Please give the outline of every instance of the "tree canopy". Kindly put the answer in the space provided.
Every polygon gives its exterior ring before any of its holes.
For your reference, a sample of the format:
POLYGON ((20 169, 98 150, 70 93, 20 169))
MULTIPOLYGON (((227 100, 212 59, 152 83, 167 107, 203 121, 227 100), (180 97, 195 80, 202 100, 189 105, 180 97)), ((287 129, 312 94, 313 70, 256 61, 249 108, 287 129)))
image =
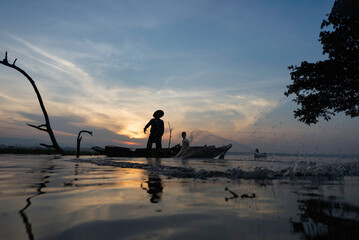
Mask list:
POLYGON ((336 0, 331 12, 322 23, 319 39, 323 47, 323 54, 328 56, 327 60, 310 63, 304 60, 300 66, 289 66, 292 84, 287 86, 287 91, 284 93, 287 97, 293 93, 296 97, 294 100, 300 107, 294 111, 294 117, 309 125, 317 123, 319 118, 322 117, 327 121, 337 113, 342 112, 353 118, 359 116, 359 1, 351 0, 336 0))

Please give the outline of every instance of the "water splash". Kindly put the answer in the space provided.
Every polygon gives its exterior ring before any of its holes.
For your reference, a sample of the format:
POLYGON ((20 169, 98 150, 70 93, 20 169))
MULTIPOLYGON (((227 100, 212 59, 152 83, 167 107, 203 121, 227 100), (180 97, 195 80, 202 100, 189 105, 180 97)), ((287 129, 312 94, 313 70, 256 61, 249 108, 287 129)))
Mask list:
POLYGON ((250 170, 243 170, 242 168, 238 167, 225 170, 209 170, 201 169, 197 170, 191 167, 159 165, 155 165, 143 163, 139 163, 124 161, 119 161, 119 159, 103 158, 92 158, 88 159, 76 159, 72 161, 83 162, 96 164, 102 166, 112 166, 124 168, 130 168, 150 170, 169 177, 188 178, 197 178, 201 179, 214 178, 243 179, 273 179, 289 177, 327 177, 336 178, 346 176, 359 176, 359 162, 353 162, 341 164, 336 163, 330 164, 303 161, 295 162, 291 166, 280 169, 275 169, 258 166, 250 170))
POLYGON ((190 133, 189 138, 191 140, 191 145, 203 146, 204 145, 216 145, 217 147, 226 145, 231 144, 232 144, 232 151, 247 152, 252 152, 252 149, 248 145, 239 143, 229 139, 226 139, 211 133, 207 131, 199 130, 195 130, 190 133))

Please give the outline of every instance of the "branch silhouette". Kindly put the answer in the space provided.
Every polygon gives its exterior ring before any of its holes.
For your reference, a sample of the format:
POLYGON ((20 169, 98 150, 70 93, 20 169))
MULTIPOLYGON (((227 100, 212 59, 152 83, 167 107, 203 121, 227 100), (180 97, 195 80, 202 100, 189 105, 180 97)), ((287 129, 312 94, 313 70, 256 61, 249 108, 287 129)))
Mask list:
POLYGON ((27 124, 27 125, 35 128, 39 130, 47 132, 49 134, 52 144, 53 145, 41 144, 40 145, 53 148, 60 153, 60 154, 65 155, 65 153, 61 147, 58 144, 56 140, 55 136, 51 127, 49 118, 45 107, 40 93, 34 81, 24 70, 20 68, 15 65, 17 59, 14 60, 13 64, 10 64, 8 60, 7 53, 6 51, 5 56, 5 57, 0 63, 8 67, 12 68, 16 70, 22 74, 28 79, 32 86, 36 94, 42 111, 45 119, 45 124, 42 124, 38 126, 27 124))
POLYGON ((86 130, 82 130, 78 133, 77 142, 77 158, 79 158, 80 152, 80 145, 82 138, 81 133, 85 132, 86 133, 90 134, 92 137, 92 134, 93 132, 86 130))

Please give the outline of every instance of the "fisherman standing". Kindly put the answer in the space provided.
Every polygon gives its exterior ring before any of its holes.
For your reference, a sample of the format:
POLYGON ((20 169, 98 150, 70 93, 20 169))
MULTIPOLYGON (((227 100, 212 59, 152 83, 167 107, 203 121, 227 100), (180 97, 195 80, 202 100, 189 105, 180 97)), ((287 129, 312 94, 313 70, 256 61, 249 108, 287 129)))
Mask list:
POLYGON ((154 118, 150 120, 146 126, 144 128, 144 132, 146 135, 146 131, 149 126, 151 126, 150 135, 148 139, 147 145, 147 149, 151 149, 152 148, 152 144, 155 143, 156 145, 156 149, 158 150, 162 149, 162 145, 161 140, 162 142, 162 136, 164 132, 164 124, 163 120, 159 119, 164 115, 164 112, 161 110, 157 110, 153 115, 154 118))

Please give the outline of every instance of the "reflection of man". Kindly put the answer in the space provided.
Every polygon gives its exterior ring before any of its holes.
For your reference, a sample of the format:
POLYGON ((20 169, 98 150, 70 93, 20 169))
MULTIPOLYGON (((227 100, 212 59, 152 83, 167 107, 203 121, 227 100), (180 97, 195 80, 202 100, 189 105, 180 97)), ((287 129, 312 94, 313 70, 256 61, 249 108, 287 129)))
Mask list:
POLYGON ((160 149, 162 148, 161 139, 164 132, 164 122, 160 119, 164 114, 165 113, 161 110, 157 110, 153 115, 154 118, 150 120, 146 126, 144 128, 144 134, 149 126, 151 126, 150 135, 148 139, 147 145, 147 149, 151 149, 152 148, 152 144, 155 143, 156 145, 156 149, 160 149))
POLYGON ((152 196, 149 200, 153 203, 157 203, 159 202, 161 198, 159 194, 162 193, 163 189, 162 182, 160 177, 156 175, 150 175, 147 182, 148 184, 148 188, 147 193, 151 194, 152 196))
POLYGON ((152 173, 149 173, 148 180, 146 181, 148 185, 148 188, 143 187, 141 183, 141 187, 143 190, 147 190, 147 193, 151 195, 150 202, 153 203, 157 203, 161 200, 161 196, 160 196, 163 191, 163 187, 161 178, 157 175, 159 174, 152 173))

